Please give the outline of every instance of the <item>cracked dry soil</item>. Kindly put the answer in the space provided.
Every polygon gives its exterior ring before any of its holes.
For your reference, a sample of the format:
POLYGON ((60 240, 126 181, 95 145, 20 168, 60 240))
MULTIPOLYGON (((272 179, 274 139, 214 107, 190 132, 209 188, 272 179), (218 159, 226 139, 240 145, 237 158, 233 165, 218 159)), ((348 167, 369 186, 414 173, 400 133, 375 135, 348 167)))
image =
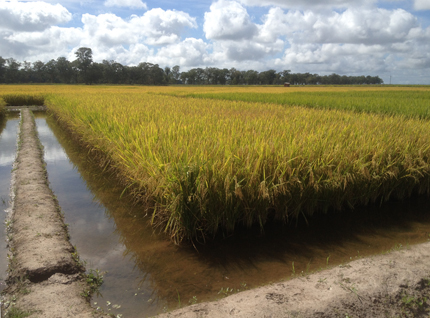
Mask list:
POLYGON ((12 186, 14 195, 11 214, 8 221, 9 252, 9 275, 7 280, 8 286, 3 293, 2 313, 5 318, 13 311, 29 314, 27 317, 57 318, 70 317, 109 317, 97 312, 90 306, 89 299, 82 296, 89 288, 84 275, 85 269, 77 260, 76 252, 68 239, 68 234, 57 202, 49 186, 43 159, 43 151, 37 136, 35 124, 32 115, 28 109, 23 109, 21 113, 22 119, 18 153, 14 168, 12 179, 12 186))

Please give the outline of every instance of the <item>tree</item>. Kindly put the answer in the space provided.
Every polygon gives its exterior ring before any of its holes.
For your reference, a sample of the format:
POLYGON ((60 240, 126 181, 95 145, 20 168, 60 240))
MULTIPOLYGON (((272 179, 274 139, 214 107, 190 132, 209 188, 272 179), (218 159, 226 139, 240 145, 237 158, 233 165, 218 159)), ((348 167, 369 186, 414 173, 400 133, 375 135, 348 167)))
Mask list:
POLYGON ((71 83, 74 76, 74 71, 70 62, 64 57, 58 57, 56 61, 56 66, 59 78, 62 83, 71 83))
POLYGON ((81 47, 75 52, 77 64, 78 69, 82 72, 83 72, 83 77, 86 84, 89 84, 90 80, 89 76, 88 75, 88 70, 90 67, 93 61, 92 56, 92 52, 91 48, 83 47, 81 47))
POLYGON ((46 63, 44 69, 48 82, 53 83, 58 82, 57 78, 58 76, 58 71, 56 65, 56 60, 52 59, 46 63))
POLYGON ((273 85, 273 83, 276 78, 276 71, 272 69, 271 70, 265 71, 260 73, 259 75, 260 83, 264 85, 273 85))
POLYGON ((7 63, 5 74, 5 81, 9 83, 15 83, 19 82, 20 78, 19 69, 21 65, 22 64, 12 58, 8 58, 7 60, 6 58, 6 65, 7 63))
POLYGON ((45 82, 44 76, 44 72, 45 64, 41 61, 37 61, 33 63, 33 68, 32 66, 33 71, 33 75, 34 77, 33 81, 38 83, 42 83, 45 82))
POLYGON ((176 65, 172 68, 172 70, 171 71, 174 79, 177 81, 179 81, 181 76, 180 71, 180 66, 176 65))
POLYGON ((4 75, 6 70, 5 63, 6 65, 6 60, 4 59, 0 56, 0 82, 1 84, 4 80, 4 75))

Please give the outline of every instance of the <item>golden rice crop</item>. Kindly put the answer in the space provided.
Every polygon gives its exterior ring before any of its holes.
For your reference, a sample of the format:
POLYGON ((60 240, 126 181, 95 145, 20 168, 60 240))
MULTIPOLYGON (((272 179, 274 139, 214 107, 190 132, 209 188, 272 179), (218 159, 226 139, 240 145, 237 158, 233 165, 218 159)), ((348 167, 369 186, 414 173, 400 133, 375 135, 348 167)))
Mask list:
POLYGON ((410 117, 430 119, 430 89, 421 88, 413 90, 400 88, 387 90, 362 90, 350 89, 336 90, 333 88, 323 90, 319 89, 302 91, 298 90, 288 90, 283 93, 277 90, 263 92, 255 90, 251 90, 247 92, 233 91, 228 92, 224 90, 214 91, 188 92, 181 91, 163 92, 159 94, 167 94, 177 96, 226 100, 273 103, 287 106, 294 105, 323 109, 337 109, 358 112, 364 112, 377 113, 389 115, 405 115, 410 117))
POLYGON ((44 104, 44 96, 40 94, 5 94, 1 96, 2 100, 5 102, 6 106, 43 106, 44 104))
POLYGON ((395 116, 306 108, 273 104, 171 97, 130 91, 107 89, 103 93, 95 92, 50 94, 47 98, 48 109, 92 151, 103 154, 103 162, 113 168, 120 175, 125 187, 132 189, 136 197, 147 204, 154 223, 160 225, 174 240, 202 238, 220 232, 232 232, 239 223, 248 226, 257 223, 263 226, 269 217, 286 222, 301 216, 307 217, 315 213, 396 197, 408 196, 413 192, 429 192, 430 123, 424 120, 395 116))

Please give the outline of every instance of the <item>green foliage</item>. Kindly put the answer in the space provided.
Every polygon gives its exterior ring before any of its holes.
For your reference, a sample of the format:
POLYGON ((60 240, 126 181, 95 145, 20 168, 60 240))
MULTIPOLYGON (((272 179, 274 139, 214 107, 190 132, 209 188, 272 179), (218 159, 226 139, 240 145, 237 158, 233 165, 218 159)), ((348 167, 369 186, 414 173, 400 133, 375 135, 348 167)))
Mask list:
POLYGON ((10 308, 12 309, 9 309, 5 317, 6 318, 22 318, 30 316, 33 313, 26 311, 24 311, 18 308, 14 307, 10 308))
POLYGON ((7 106, 43 106, 45 102, 45 98, 43 95, 35 94, 30 95, 28 94, 5 94, 7 95, 2 95, 0 100, 3 99, 7 106))
POLYGON ((104 279, 103 275, 106 274, 97 269, 93 270, 94 269, 90 269, 88 273, 86 275, 86 281, 89 288, 85 290, 82 294, 83 297, 91 297, 92 294, 97 293, 98 293, 99 289, 103 283, 104 279))

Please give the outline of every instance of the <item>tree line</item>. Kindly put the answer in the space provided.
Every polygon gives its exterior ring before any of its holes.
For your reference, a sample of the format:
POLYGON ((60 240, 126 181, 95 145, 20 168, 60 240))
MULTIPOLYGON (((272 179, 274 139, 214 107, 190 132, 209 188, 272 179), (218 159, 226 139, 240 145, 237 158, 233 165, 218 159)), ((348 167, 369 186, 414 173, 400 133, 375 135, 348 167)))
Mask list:
POLYGON ((181 73, 179 66, 161 68, 158 64, 143 62, 136 66, 125 66, 113 60, 104 60, 100 63, 94 62, 92 56, 92 49, 81 46, 75 53, 76 59, 70 62, 64 57, 58 57, 47 62, 37 61, 32 63, 24 61, 20 62, 12 58, 3 59, 0 55, 0 83, 31 83, 98 84, 129 84, 152 85, 184 84, 199 85, 281 85, 287 82, 293 85, 350 85, 373 84, 383 84, 383 80, 377 76, 343 76, 335 74, 321 76, 317 74, 303 73, 293 73, 289 70, 278 72, 272 69, 260 72, 253 70, 241 71, 234 68, 229 69, 225 68, 221 69, 215 67, 195 68, 181 73))

